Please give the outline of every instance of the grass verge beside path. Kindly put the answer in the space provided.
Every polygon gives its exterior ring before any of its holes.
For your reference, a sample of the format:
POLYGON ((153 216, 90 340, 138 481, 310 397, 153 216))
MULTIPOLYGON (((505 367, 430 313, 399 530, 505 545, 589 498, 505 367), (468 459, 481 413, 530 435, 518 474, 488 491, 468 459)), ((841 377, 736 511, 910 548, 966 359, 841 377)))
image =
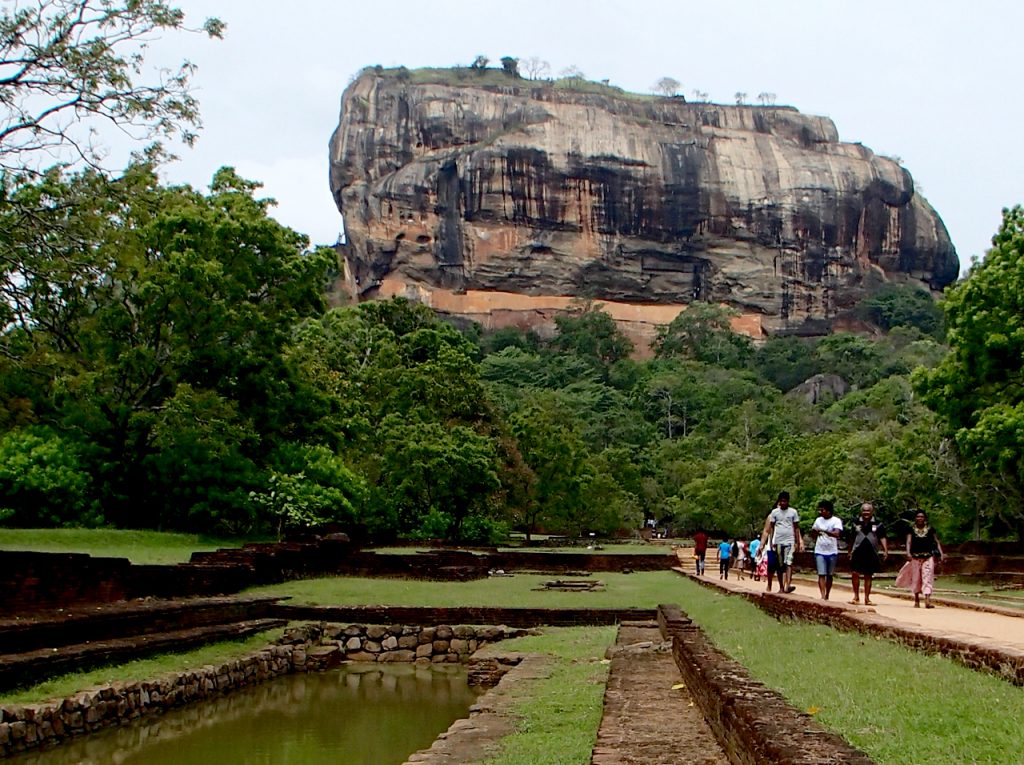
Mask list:
POLYGON ((1021 722, 1024 718, 1024 690, 997 678, 965 668, 945 658, 918 653, 892 642, 811 624, 779 622, 742 598, 717 594, 687 580, 679 582, 678 603, 723 651, 747 667, 753 677, 783 694, 793 705, 816 716, 819 721, 868 753, 880 765, 915 765, 938 762, 947 765, 1001 765, 1021 761, 1021 722))
POLYGON ((585 765, 589 762, 602 715, 604 690, 609 666, 603 658, 606 648, 615 641, 616 627, 547 628, 542 635, 526 637, 502 642, 502 650, 549 654, 555 664, 552 674, 547 679, 517 683, 511 692, 516 698, 512 711, 518 716, 516 732, 501 740, 496 755, 485 760, 485 765, 585 765))
POLYGON ((241 640, 220 642, 182 653, 165 653, 146 658, 83 672, 76 672, 52 678, 32 686, 0 693, 0 705, 19 705, 66 698, 80 691, 117 682, 127 683, 152 680, 164 674, 191 671, 207 665, 216 665, 246 656, 262 649, 282 635, 283 629, 277 629, 257 633, 241 640))
POLYGON ((541 585, 557 576, 519 574, 509 577, 496 577, 465 582, 445 582, 376 578, 340 577, 300 580, 250 589, 245 594, 291 596, 293 605, 357 605, 364 604, 436 607, 484 606, 539 608, 654 608, 660 603, 678 602, 683 579, 673 571, 626 573, 595 573, 591 577, 606 584, 604 591, 582 592, 536 591, 541 585))
POLYGON ((97 557, 114 557, 127 558, 134 564, 174 564, 187 562, 194 551, 211 551, 223 547, 239 547, 248 540, 236 539, 226 540, 197 535, 149 531, 102 529, 14 529, 0 528, 0 550, 69 553, 85 553, 97 557))

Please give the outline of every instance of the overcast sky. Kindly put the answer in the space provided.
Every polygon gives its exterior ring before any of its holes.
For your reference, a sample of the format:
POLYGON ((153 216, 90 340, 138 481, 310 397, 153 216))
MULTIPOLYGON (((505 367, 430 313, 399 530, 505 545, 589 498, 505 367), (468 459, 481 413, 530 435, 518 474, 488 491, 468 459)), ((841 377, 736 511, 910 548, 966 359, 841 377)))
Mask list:
POLYGON ((275 217, 319 243, 334 243, 342 224, 329 191, 327 141, 338 120, 340 95, 352 77, 366 65, 421 67, 469 64, 477 54, 544 58, 555 72, 575 64, 590 79, 605 79, 627 90, 645 92, 663 75, 678 79, 687 98, 698 88, 716 102, 733 103, 736 91, 748 92, 750 103, 764 90, 803 112, 832 117, 844 141, 860 141, 877 152, 901 157, 919 188, 943 218, 964 265, 988 248, 1004 207, 1024 202, 1024 152, 1019 141, 1024 120, 1019 39, 1024 25, 1024 4, 977 0, 971 3, 930 0, 785 1, 527 0, 335 1, 179 0, 192 24, 214 14, 228 24, 223 42, 185 35, 160 42, 160 53, 186 57, 199 66, 195 79, 205 127, 195 148, 178 150, 181 158, 167 173, 168 178, 205 187, 217 166, 234 165, 243 176, 263 182, 265 194, 279 201, 275 217))

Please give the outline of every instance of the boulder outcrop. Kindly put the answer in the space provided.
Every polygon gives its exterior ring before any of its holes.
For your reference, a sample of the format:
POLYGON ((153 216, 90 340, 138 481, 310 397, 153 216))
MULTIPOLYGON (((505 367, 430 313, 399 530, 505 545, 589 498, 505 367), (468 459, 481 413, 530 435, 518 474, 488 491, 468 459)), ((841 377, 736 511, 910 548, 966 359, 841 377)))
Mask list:
POLYGON ((748 333, 826 333, 875 287, 889 281, 918 283, 937 291, 957 278, 958 259, 941 219, 916 189, 907 169, 858 143, 841 142, 831 120, 780 106, 731 106, 633 94, 593 83, 538 82, 467 70, 366 70, 344 91, 339 125, 330 142, 330 184, 346 227, 342 253, 346 289, 361 299, 405 294, 447 313, 470 317, 490 326, 543 324, 578 298, 596 299, 636 337, 650 336, 693 301, 716 301, 739 309, 736 328, 748 333))

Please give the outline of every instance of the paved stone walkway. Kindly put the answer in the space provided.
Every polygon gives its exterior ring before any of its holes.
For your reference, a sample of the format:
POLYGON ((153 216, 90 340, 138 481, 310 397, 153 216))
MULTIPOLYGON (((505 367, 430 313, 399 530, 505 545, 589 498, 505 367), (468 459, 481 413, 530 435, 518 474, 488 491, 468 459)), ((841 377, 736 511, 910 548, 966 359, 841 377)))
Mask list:
POLYGON ((728 765, 728 760, 686 688, 673 688, 682 682, 669 648, 663 645, 657 626, 627 622, 620 626, 605 693, 604 712, 592 758, 592 765, 674 765, 681 762, 690 765, 728 765))

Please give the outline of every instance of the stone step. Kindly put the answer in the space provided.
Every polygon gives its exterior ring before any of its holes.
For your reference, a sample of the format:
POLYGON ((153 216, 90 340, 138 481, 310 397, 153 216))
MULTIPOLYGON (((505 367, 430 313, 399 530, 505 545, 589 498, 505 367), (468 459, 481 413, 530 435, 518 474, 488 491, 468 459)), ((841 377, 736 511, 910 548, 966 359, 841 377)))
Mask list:
POLYGON ((264 618, 175 630, 68 645, 38 647, 34 650, 0 655, 0 689, 6 690, 35 683, 57 675, 140 658, 163 652, 182 651, 215 642, 242 638, 261 631, 282 627, 288 623, 286 619, 264 618))

